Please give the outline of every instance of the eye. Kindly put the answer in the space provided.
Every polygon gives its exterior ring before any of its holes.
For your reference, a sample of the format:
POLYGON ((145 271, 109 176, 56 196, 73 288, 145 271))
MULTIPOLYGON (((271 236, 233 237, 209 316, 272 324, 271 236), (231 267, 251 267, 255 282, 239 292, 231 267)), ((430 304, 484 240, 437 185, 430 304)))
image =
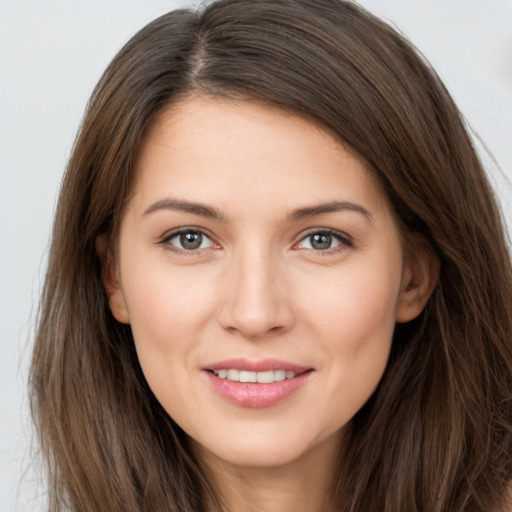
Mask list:
POLYGON ((316 251, 333 251, 340 250, 352 244, 348 238, 340 233, 327 230, 320 231, 316 231, 305 236, 294 248, 305 249, 316 251))
POLYGON ((160 244, 167 246, 171 246, 172 250, 179 250, 189 252, 196 251, 212 247, 216 247, 216 245, 206 234, 199 230, 195 229, 181 229, 183 230, 176 231, 170 234, 160 241, 160 244))

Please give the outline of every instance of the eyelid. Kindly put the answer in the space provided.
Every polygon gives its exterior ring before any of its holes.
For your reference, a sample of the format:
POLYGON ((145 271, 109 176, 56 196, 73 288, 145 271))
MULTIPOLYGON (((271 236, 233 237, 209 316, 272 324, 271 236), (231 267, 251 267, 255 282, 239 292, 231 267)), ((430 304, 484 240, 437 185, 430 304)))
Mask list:
POLYGON ((305 232, 301 233, 299 240, 293 244, 292 249, 297 250, 301 249, 310 251, 320 255, 326 255, 331 254, 345 250, 348 247, 353 247, 354 245, 353 239, 347 234, 343 232, 330 228, 315 227, 309 229, 305 232), (315 234, 328 234, 337 239, 340 243, 331 249, 319 250, 298 247, 298 245, 306 239, 315 234))
POLYGON ((167 232, 154 243, 163 246, 169 250, 182 254, 191 255, 196 255, 201 253, 205 250, 210 248, 221 249, 220 245, 216 242, 211 234, 204 229, 196 226, 183 226, 167 232), (193 232, 199 233, 211 242, 210 246, 201 248, 188 250, 183 248, 183 249, 168 242, 181 234, 193 232))
MULTIPOLYGON (((180 253, 190 255, 198 254, 207 249, 213 248, 218 249, 222 247, 215 241, 213 236, 205 229, 197 226, 183 226, 167 232, 163 235, 154 243, 166 247, 170 250, 180 253), (191 249, 189 250, 180 248, 172 244, 169 244, 170 240, 184 233, 190 232, 195 232, 200 233, 210 241, 211 245, 205 248, 191 249)), ((292 250, 297 250, 301 249, 310 251, 320 255, 325 254, 330 254, 342 251, 348 247, 354 247, 353 238, 343 232, 331 228, 319 227, 315 227, 307 230, 301 234, 299 240, 292 245, 292 250), (298 247, 298 245, 306 239, 315 234, 329 234, 338 240, 339 244, 332 248, 322 250, 318 250, 298 247)))

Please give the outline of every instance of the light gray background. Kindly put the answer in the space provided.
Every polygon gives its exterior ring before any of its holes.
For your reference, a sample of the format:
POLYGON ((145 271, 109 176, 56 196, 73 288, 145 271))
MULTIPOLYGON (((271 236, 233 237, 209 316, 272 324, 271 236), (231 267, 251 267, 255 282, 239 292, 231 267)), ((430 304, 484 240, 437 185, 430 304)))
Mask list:
MULTIPOLYGON (((44 487, 40 482, 40 474, 31 467, 32 436, 26 394, 27 367, 30 355, 30 340, 54 207, 61 177, 87 98, 101 73, 115 53, 134 32, 156 16, 179 6, 193 6, 200 2, 151 0, 0 0, 0 512, 41 510, 44 487)), ((395 24, 423 53, 434 65, 452 93, 471 126, 482 139, 502 169, 483 151, 483 157, 497 189, 508 223, 512 226, 512 111, 512 0, 360 0, 361 4, 395 24)))

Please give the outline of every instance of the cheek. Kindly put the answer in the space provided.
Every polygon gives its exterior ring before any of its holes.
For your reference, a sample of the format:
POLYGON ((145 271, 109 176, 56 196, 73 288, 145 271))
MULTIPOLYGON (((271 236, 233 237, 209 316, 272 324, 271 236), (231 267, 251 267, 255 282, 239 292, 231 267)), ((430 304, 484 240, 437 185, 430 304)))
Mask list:
POLYGON ((322 280, 316 279, 305 286, 301 294, 305 308, 315 320, 315 324, 320 328, 329 332, 330 337, 341 340, 340 346, 347 344, 355 349, 366 340, 371 341, 371 333, 377 336, 381 333, 386 339, 394 329, 397 303, 400 287, 400 280, 401 272, 399 268, 393 269, 373 270, 369 265, 354 265, 326 276, 322 280))
POLYGON ((157 258, 142 257, 133 251, 123 262, 122 273, 123 290, 129 314, 131 328, 140 362, 146 376, 158 374, 180 360, 179 370, 187 367, 187 361, 199 340, 201 332, 213 305, 212 300, 214 296, 211 280, 198 278, 198 270, 184 267, 176 269, 166 261, 165 256, 157 258), (141 266, 140 262, 148 263, 141 266))
POLYGON ((189 385, 189 377, 196 369, 197 360, 196 356, 201 347, 201 334, 209 316, 211 301, 207 298, 212 295, 206 287, 198 288, 185 285, 183 276, 165 271, 163 267, 153 266, 150 270, 146 270, 142 273, 131 273, 131 279, 126 283, 125 291, 135 347, 141 367, 149 386, 165 410, 178 418, 187 417, 194 412, 196 389, 189 385), (184 416, 183 411, 188 411, 184 416))
POLYGON ((338 403, 340 411, 347 415, 343 420, 347 420, 363 406, 378 385, 387 364, 395 325, 396 305, 400 287, 400 268, 387 272, 370 272, 369 268, 361 266, 350 268, 325 282, 323 288, 318 280, 314 286, 309 287, 309 293, 303 295, 310 320, 312 335, 317 342, 320 350, 329 355, 325 363, 328 377, 325 384, 326 393, 330 395, 332 403, 338 403))
POLYGON ((181 332, 194 329, 200 323, 205 311, 211 308, 215 290, 211 276, 205 275, 205 271, 195 267, 177 267, 167 262, 164 253, 164 257, 150 258, 135 257, 126 259, 124 267, 125 276, 123 290, 126 299, 132 327, 139 325, 151 330, 170 329, 181 332), (149 265, 140 266, 139 261, 149 261, 149 265))

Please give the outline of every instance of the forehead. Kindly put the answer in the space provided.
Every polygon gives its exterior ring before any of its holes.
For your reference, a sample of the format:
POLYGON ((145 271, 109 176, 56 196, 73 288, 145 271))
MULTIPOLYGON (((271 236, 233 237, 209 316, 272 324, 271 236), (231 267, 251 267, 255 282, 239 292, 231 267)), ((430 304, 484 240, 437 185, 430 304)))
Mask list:
POLYGON ((308 196, 312 201, 337 200, 339 195, 350 194, 375 204, 383 202, 384 194, 365 161, 318 124, 290 112, 251 101, 228 100, 206 97, 192 97, 171 106, 159 114, 146 133, 140 148, 136 164, 137 177, 134 190, 135 195, 149 197, 157 193, 187 196, 201 195, 202 200, 216 199, 223 190, 226 197, 245 195, 249 199, 266 190, 270 199, 280 195, 283 205, 288 200, 308 196))

